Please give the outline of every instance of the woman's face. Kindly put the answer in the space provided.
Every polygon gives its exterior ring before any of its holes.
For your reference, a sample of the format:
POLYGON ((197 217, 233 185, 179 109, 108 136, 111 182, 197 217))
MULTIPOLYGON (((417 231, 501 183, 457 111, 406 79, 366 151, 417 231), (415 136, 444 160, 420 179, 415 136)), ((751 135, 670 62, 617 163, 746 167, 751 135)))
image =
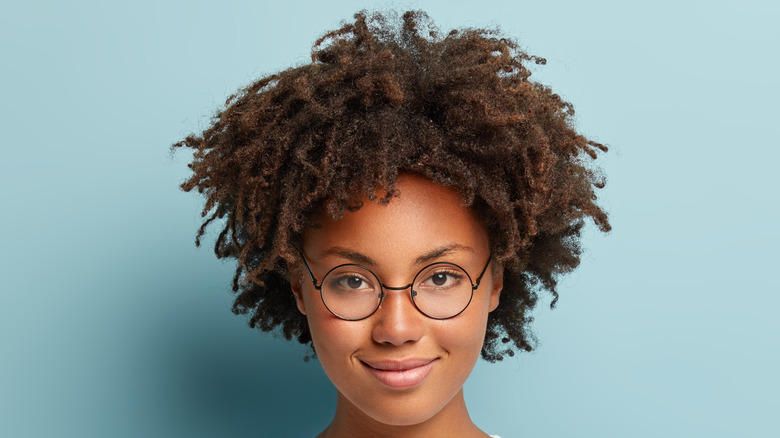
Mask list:
MULTIPOLYGON (((411 425, 426 421, 458 399, 463 385, 479 356, 484 339, 488 313, 497 307, 502 283, 489 266, 468 307, 456 317, 443 320, 432 319, 419 312, 412 301, 409 290, 387 290, 380 308, 368 318, 357 321, 342 320, 330 313, 304 271, 299 282, 293 282, 293 289, 300 311, 306 315, 318 358, 327 374, 339 392, 339 401, 356 415, 365 415, 378 422, 391 425, 411 425)), ((385 286, 398 287, 409 284, 422 267, 435 262, 449 262, 462 266, 475 282, 490 256, 487 231, 454 191, 417 176, 403 175, 396 184, 400 194, 384 206, 364 199, 364 206, 357 211, 346 213, 342 219, 334 221, 323 215, 319 218, 320 227, 309 230, 304 237, 303 249, 311 270, 319 285, 326 273, 335 266, 347 263, 357 263, 368 267, 385 286)))

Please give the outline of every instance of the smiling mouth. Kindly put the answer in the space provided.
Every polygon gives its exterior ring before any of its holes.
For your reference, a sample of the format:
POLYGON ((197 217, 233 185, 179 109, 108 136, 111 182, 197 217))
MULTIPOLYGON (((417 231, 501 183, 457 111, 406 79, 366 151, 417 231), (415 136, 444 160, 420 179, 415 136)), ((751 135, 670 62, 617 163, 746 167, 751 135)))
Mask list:
POLYGON ((385 385, 392 388, 407 388, 415 386, 421 383, 429 374, 437 362, 438 358, 432 359, 413 359, 401 361, 362 361, 369 372, 378 380, 385 385))

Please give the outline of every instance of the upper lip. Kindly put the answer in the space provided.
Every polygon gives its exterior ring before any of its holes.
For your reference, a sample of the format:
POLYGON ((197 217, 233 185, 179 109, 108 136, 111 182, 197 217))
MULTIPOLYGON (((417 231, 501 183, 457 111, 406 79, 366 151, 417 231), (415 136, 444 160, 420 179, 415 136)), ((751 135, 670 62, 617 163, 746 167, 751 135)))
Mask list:
POLYGON ((437 358, 409 358, 411 359, 397 360, 367 360, 363 359, 362 362, 372 368, 384 371, 402 371, 412 369, 429 364, 437 358))

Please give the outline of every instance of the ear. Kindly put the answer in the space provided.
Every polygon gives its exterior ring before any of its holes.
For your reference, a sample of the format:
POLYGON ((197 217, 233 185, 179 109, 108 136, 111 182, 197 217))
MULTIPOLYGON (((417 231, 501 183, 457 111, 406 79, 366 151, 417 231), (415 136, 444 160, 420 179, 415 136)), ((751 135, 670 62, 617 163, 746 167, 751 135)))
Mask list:
POLYGON ((503 266, 500 265, 492 270, 491 274, 493 282, 493 286, 490 293, 489 311, 492 311, 496 309, 498 305, 501 292, 503 288, 503 272, 504 274, 503 266))
POLYGON ((303 296, 303 290, 300 272, 298 269, 292 268, 291 270, 290 281, 291 289, 295 299, 299 311, 304 315, 306 314, 305 302, 303 296))
POLYGON ((300 312, 304 315, 306 315, 305 305, 303 297, 303 293, 300 280, 295 282, 291 284, 291 289, 296 301, 297 306, 300 312))

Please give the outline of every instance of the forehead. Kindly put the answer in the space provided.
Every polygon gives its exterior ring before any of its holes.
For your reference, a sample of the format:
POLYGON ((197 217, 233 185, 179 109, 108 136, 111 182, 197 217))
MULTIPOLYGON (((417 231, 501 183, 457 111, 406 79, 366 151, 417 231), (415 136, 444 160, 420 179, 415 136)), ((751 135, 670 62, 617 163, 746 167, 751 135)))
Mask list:
POLYGON ((460 195, 455 190, 418 176, 402 175, 396 185, 398 195, 385 204, 363 198, 363 205, 359 210, 345 213, 341 219, 334 220, 321 213, 318 218, 319 226, 304 234, 304 248, 308 257, 322 257, 333 247, 348 248, 362 253, 376 260, 392 259, 397 256, 413 257, 439 247, 457 245, 469 247, 476 252, 488 254, 488 239, 486 229, 477 218, 471 208, 465 205, 460 195))

